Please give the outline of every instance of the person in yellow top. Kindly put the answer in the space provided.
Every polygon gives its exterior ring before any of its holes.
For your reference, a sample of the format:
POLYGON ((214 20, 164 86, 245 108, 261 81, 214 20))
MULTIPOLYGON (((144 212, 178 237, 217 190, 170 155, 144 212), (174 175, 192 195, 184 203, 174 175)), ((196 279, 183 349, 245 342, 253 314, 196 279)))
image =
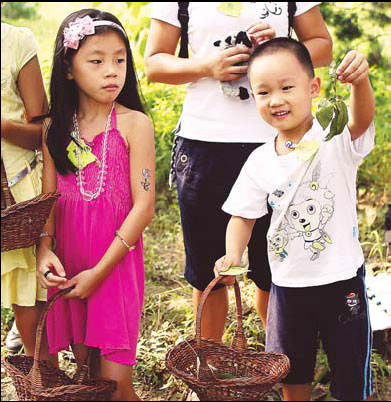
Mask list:
MULTIPOLYGON (((37 151, 41 144, 41 123, 35 123, 31 121, 33 117, 41 115, 47 112, 47 101, 41 72, 37 56, 37 44, 32 32, 26 28, 17 27, 1 22, 1 155, 5 168, 11 192, 16 202, 21 202, 32 198, 40 194, 42 190, 41 180, 42 164, 37 151)), ((39 315, 46 301, 46 290, 41 288, 36 279, 36 263, 33 247, 1 253, 1 302, 3 306, 8 308, 12 307, 15 315, 16 325, 20 332, 26 355, 34 355, 36 325, 39 315)))

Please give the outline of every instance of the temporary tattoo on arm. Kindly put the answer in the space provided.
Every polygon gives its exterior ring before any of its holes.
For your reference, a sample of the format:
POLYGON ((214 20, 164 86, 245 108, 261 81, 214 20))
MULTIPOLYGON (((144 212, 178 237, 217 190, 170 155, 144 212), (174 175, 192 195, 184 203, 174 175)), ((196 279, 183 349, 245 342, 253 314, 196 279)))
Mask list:
POLYGON ((150 187, 150 180, 151 174, 149 169, 142 169, 142 174, 144 178, 144 181, 141 182, 141 184, 145 191, 149 191, 150 187))

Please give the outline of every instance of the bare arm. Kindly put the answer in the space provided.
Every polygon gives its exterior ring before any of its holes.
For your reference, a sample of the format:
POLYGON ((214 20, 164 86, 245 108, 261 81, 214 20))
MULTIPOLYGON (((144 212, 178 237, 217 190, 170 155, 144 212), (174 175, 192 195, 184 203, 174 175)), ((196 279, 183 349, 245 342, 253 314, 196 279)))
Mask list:
MULTIPOLYGON (((154 214, 155 196, 155 160, 154 137, 154 130, 149 118, 140 113, 136 121, 129 122, 128 126, 132 127, 132 132, 127 136, 130 147, 130 159, 131 189, 133 201, 133 206, 131 211, 119 229, 119 233, 129 245, 134 245, 138 240, 144 230, 151 220, 154 214)), ((117 263, 126 255, 128 251, 119 238, 115 237, 111 245, 95 269, 98 272, 104 277, 108 274, 117 263)))
POLYGON ((350 99, 350 117, 348 125, 352 141, 360 137, 367 129, 374 118, 375 110, 375 100, 374 95, 369 78, 369 67, 366 58, 355 50, 349 51, 341 63, 337 70, 338 78, 342 83, 352 84, 350 99))
POLYGON ((253 228, 256 221, 255 219, 247 219, 240 217, 233 216, 230 220, 227 227, 226 240, 226 254, 231 257, 235 261, 237 261, 239 266, 244 252, 250 240, 253 228))
POLYGON ((332 60, 332 40, 318 6, 317 6, 303 14, 294 18, 294 29, 298 38, 309 50, 314 67, 320 67, 329 65, 332 60))
MULTIPOLYGON (((255 219, 247 219, 240 217, 232 216, 227 227, 226 238, 226 255, 216 261, 214 271, 216 276, 222 272, 227 270, 232 266, 240 266, 243 254, 250 240, 254 225, 256 221, 255 219)), ((235 279, 232 277, 227 277, 221 283, 228 285, 233 285, 235 279)))
MULTIPOLYGON (((56 170, 55 166, 54 161, 49 151, 46 141, 46 137, 47 129, 50 123, 50 119, 45 119, 42 129, 42 140, 43 164, 42 187, 43 193, 46 193, 56 191, 57 187, 57 183, 56 170)), ((50 233, 54 235, 54 224, 55 220, 54 215, 54 207, 47 222, 44 227, 44 231, 50 233)))
MULTIPOLYGON (((51 248, 54 244, 53 240, 55 236, 55 204, 52 209, 49 217, 42 231, 44 233, 50 234, 52 236, 46 236, 41 238, 37 250, 37 276, 42 286, 46 288, 57 287, 58 285, 66 282, 65 273, 64 268, 58 258, 51 250, 51 248), (46 279, 44 275, 48 270, 52 271, 52 274, 48 275, 46 279)), ((44 161, 43 166, 43 174, 42 179, 43 189, 43 193, 46 193, 56 191, 57 187, 56 169, 55 168, 54 162, 49 152, 46 142, 46 131, 50 122, 47 118, 42 125, 42 148, 44 161)))
POLYGON ((367 129, 374 118, 375 110, 375 101, 373 91, 368 77, 358 84, 352 86, 350 98, 350 103, 351 117, 348 125, 351 135, 352 140, 354 140, 361 136, 367 129))
POLYGON ((7 119, 1 119, 1 136, 18 146, 33 150, 37 148, 41 145, 41 137, 42 123, 31 123, 31 117, 46 114, 48 106, 39 63, 37 57, 33 57, 21 70, 19 73, 17 85, 22 99, 24 103, 25 111, 26 124, 17 123, 7 119))
POLYGON ((150 81, 178 85, 196 81, 200 79, 209 77, 222 81, 227 81, 237 79, 247 72, 247 66, 233 66, 237 63, 249 60, 249 50, 244 46, 238 46, 234 48, 227 49, 215 55, 202 58, 194 58, 184 59, 175 56, 175 52, 180 36, 180 28, 156 19, 152 19, 145 54, 145 68, 147 76, 150 81))

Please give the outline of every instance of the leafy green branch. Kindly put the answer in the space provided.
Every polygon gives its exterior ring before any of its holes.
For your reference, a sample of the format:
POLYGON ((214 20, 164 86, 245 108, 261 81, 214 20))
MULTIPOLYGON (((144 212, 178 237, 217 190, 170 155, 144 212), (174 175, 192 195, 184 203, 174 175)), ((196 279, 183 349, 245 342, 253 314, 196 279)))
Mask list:
POLYGON ((336 63, 332 62, 329 73, 331 79, 334 93, 331 98, 322 100, 319 105, 316 115, 318 121, 324 130, 330 125, 330 130, 325 140, 326 141, 331 140, 334 136, 342 133, 348 121, 348 109, 342 97, 337 94, 337 84, 336 63))

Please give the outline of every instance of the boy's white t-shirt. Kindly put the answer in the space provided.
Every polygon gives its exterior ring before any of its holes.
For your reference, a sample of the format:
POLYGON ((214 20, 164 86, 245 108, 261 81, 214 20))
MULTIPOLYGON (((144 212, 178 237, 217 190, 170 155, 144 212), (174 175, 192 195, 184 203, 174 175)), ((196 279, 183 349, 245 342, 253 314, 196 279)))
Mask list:
POLYGON ((286 155, 277 155, 274 140, 255 150, 247 160, 227 200, 223 206, 223 210, 231 215, 251 219, 259 218, 268 213, 267 202, 273 210, 270 228, 268 232, 268 251, 273 283, 283 287, 303 287, 318 286, 349 279, 355 276, 359 267, 365 262, 358 236, 358 225, 356 209, 356 179, 358 167, 361 160, 373 148, 375 132, 373 122, 361 137, 352 142, 347 125, 341 135, 336 136, 328 142, 323 141, 329 130, 324 130, 315 119, 310 131, 306 133, 295 150, 286 155))
MULTIPOLYGON (((252 97, 244 101, 235 98, 228 98, 223 95, 219 81, 209 78, 205 78, 189 84, 181 118, 180 136, 196 140, 214 142, 230 142, 261 143, 273 138, 275 134, 272 127, 260 119, 252 97)), ((288 35, 288 2, 241 2, 242 8, 238 17, 227 15, 217 10, 224 3, 218 2, 190 2, 188 10, 189 14, 188 37, 193 58, 199 58, 216 54, 221 51, 214 43, 247 28, 257 22, 264 22, 270 24, 276 31, 276 37, 288 35)), ((181 27, 178 17, 178 2, 154 2, 151 17, 178 27, 181 27)), ((317 2, 296 2, 297 9, 295 16, 301 15, 321 3, 317 2)), ((249 89, 248 78, 244 77, 234 83, 249 89)))

